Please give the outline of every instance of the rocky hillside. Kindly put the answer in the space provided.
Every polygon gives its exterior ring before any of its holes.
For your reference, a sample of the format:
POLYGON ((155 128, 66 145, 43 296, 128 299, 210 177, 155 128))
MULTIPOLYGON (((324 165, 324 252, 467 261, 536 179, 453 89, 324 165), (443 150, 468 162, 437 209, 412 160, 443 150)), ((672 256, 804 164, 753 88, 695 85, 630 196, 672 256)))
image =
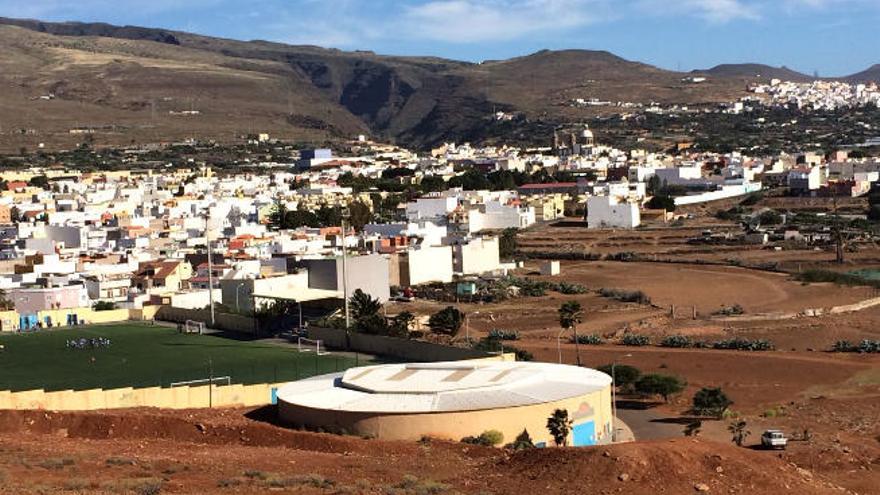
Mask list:
POLYGON ((82 134, 70 134, 72 128, 90 128, 96 144, 121 144, 179 140, 192 137, 225 141, 259 131, 290 139, 331 139, 363 133, 422 148, 449 139, 479 139, 491 130, 494 111, 514 112, 521 123, 568 121, 585 118, 614 107, 573 108, 567 103, 576 98, 637 102, 701 103, 728 100, 743 94, 749 71, 709 70, 710 81, 696 86, 682 80, 686 75, 623 59, 606 52, 578 50, 544 51, 522 57, 479 64, 428 57, 399 57, 257 41, 236 41, 167 30, 93 23, 56 23, 0 18, 0 86, 0 108, 5 118, 0 124, 0 146, 8 151, 44 143, 51 147, 71 146, 83 140, 82 134))

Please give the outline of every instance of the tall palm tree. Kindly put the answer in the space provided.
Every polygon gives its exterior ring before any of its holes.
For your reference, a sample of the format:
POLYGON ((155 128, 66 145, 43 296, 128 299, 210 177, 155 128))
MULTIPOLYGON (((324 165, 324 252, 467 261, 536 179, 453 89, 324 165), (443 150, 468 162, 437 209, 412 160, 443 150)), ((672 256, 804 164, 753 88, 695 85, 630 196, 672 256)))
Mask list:
POLYGON ((558 311, 559 317, 559 322, 562 329, 572 329, 574 334, 574 339, 576 350, 576 364, 581 367, 581 359, 579 349, 579 340, 577 332, 577 325, 582 322, 583 316, 583 312, 581 304, 576 301, 567 301, 562 304, 558 311))

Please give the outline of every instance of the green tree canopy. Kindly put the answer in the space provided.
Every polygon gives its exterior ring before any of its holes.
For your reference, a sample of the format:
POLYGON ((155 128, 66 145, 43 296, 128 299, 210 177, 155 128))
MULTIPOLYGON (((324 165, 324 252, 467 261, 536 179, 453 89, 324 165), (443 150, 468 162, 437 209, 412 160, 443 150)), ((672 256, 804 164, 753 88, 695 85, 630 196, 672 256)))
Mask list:
POLYGON ((639 378, 635 384, 635 390, 640 393, 646 395, 658 395, 663 397, 664 401, 668 402, 669 396, 682 392, 686 384, 683 380, 673 376, 658 374, 647 374, 639 378))
POLYGON ((717 387, 707 387, 699 390, 693 397, 693 411, 697 414, 720 417, 733 403, 721 389, 717 387))
POLYGON ((465 315, 456 308, 451 305, 431 315, 429 319, 428 326, 435 333, 453 336, 457 334, 463 323, 465 315))

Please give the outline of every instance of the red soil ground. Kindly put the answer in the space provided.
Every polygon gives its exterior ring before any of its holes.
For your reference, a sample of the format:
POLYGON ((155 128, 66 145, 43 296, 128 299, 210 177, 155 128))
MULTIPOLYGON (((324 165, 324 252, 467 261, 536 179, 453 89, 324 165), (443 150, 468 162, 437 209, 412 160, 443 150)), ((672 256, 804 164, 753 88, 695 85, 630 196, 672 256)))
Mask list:
POLYGON ((705 440, 689 439, 638 443, 586 449, 545 449, 514 453, 505 450, 467 446, 448 442, 398 443, 292 431, 246 418, 242 410, 179 412, 144 410, 104 413, 0 412, 0 468, 5 476, 4 492, 18 493, 263 493, 268 490, 301 493, 412 493, 521 493, 525 490, 537 490, 543 493, 634 493, 695 493, 706 487, 710 493, 838 493, 834 483, 774 455, 705 440))

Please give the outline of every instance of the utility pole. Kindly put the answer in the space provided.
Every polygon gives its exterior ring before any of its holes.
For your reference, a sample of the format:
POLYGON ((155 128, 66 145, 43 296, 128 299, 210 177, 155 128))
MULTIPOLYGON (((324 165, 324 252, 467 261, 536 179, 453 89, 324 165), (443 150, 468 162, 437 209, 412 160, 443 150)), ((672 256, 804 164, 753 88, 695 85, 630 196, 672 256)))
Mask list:
POLYGON ((207 248, 208 262, 209 299, 210 317, 211 327, 213 328, 215 324, 215 313, 213 293, 213 273, 212 254, 210 234, 210 206, 206 210, 206 227, 205 231, 207 248))
POLYGON ((342 230, 341 234, 342 252, 342 279, 344 303, 345 323, 346 334, 349 334, 350 330, 350 312, 348 292, 347 269, 347 258, 346 235, 346 221, 350 216, 350 210, 346 207, 342 209, 341 222, 341 226, 342 230))
POLYGON ((835 191, 833 198, 834 225, 836 256, 836 262, 840 264, 844 263, 843 234, 841 227, 840 219, 838 211, 837 196, 835 191))

